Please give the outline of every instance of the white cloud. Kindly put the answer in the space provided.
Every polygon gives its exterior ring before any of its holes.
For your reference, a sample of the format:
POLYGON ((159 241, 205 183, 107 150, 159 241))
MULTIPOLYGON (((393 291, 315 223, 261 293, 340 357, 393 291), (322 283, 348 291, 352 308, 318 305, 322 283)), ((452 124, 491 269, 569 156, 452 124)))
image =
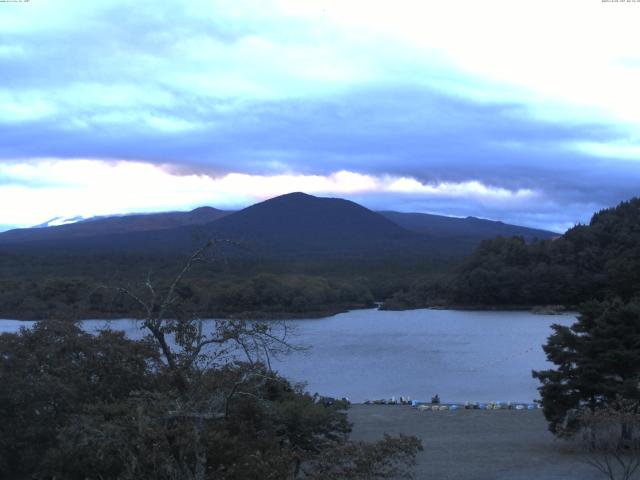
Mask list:
POLYGON ((640 161, 640 142, 636 141, 635 142, 619 143, 578 142, 569 145, 569 147, 578 151, 586 153, 597 157, 601 157, 605 159, 616 159, 640 161))
POLYGON ((56 111, 56 106, 40 97, 38 93, 33 94, 18 92, 14 94, 4 91, 0 88, 0 123, 19 123, 31 121, 35 121, 52 116, 56 111))
POLYGON ((339 171, 329 175, 286 174, 265 176, 233 173, 218 177, 198 174, 177 175, 170 166, 161 166, 138 162, 121 161, 113 162, 93 160, 60 160, 51 159, 28 162, 0 163, 0 204, 13 206, 0 214, 0 224, 33 225, 56 216, 87 216, 121 213, 181 210, 207 205, 223 208, 240 208, 255 202, 293 191, 302 191, 312 194, 346 196, 354 194, 361 196, 381 194, 406 195, 424 198, 466 198, 489 203, 494 202, 527 200, 535 197, 535 193, 527 190, 510 191, 502 188, 494 188, 478 182, 424 184, 408 177, 376 176, 347 171, 339 171))
MULTIPOLYGON (((358 29, 383 47, 385 42, 395 48, 400 60, 413 63, 413 70, 446 88, 481 99, 496 98, 519 100, 529 104, 533 111, 543 116, 571 115, 571 109, 578 107, 593 109, 619 120, 640 123, 640 97, 637 93, 637 86, 640 82, 640 67, 629 59, 638 58, 637 27, 640 17, 640 4, 576 0, 523 2, 508 0, 461 0, 453 2, 426 2, 419 0, 368 2, 333 0, 302 2, 287 0, 279 3, 285 11, 291 11, 308 19, 320 17, 340 26, 342 31, 358 29)), ((387 48, 372 50, 370 44, 362 46, 367 58, 377 57, 381 63, 375 62, 382 69, 396 65, 387 48)))
POLYGON ((5 44, 0 46, 0 59, 4 58, 21 57, 25 56, 25 52, 24 48, 20 45, 16 44, 5 44))
MULTIPOLYGON (((0 48, 0 59, 17 55, 38 64, 38 74, 24 79, 30 87, 42 89, 38 102, 48 101, 60 114, 60 122, 78 117, 74 112, 91 110, 96 115, 119 114, 124 122, 137 116, 122 114, 122 110, 140 109, 139 114, 153 108, 174 108, 174 118, 205 99, 265 100, 320 97, 367 85, 398 83, 435 88, 481 101, 514 101, 526 104, 531 114, 548 119, 581 121, 592 120, 640 124, 639 70, 636 29, 640 19, 640 4, 576 0, 515 2, 511 0, 459 0, 454 2, 326 0, 269 0, 137 2, 138 17, 123 17, 129 4, 111 0, 64 4, 55 0, 42 0, 4 12, 0 25, 9 42, 0 48)), ((42 105, 19 95, 7 108, 19 120, 41 116, 42 105)), ((23 91, 15 81, 10 90, 23 91)))
POLYGON ((503 201, 530 200, 538 194, 530 189, 518 189, 514 191, 503 188, 494 187, 485 185, 478 181, 471 181, 455 183, 453 182, 444 182, 432 184, 424 184, 413 178, 402 177, 397 179, 389 178, 384 186, 384 191, 398 193, 407 193, 424 195, 429 196, 452 197, 475 198, 488 201, 503 201))

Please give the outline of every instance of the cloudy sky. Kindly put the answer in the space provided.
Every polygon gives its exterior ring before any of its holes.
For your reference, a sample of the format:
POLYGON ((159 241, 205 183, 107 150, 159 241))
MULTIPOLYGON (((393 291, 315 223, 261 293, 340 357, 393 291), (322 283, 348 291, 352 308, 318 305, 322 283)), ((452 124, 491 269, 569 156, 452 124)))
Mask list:
POLYGON ((142 211, 184 210, 203 205, 235 209, 289 191, 350 198, 371 208, 483 217, 561 231, 578 222, 587 222, 594 211, 640 194, 640 2, 610 2, 599 0, 474 0, 470 1, 228 0, 224 1, 0 0, 0 229, 37 224, 55 216, 96 215, 142 211))

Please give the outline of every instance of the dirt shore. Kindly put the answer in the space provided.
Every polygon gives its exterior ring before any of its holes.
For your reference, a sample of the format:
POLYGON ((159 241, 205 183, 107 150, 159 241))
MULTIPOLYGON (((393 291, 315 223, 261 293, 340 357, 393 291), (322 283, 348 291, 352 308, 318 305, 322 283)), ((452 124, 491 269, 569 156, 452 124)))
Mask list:
POLYGON ((433 412, 418 410, 408 406, 364 405, 353 405, 349 411, 349 418, 354 424, 352 439, 372 441, 381 438, 384 433, 414 435, 423 440, 424 451, 418 455, 414 476, 417 479, 460 480, 601 480, 605 477, 586 462, 571 444, 556 439, 548 432, 546 422, 540 410, 528 411, 502 410, 497 411, 467 410, 433 412))

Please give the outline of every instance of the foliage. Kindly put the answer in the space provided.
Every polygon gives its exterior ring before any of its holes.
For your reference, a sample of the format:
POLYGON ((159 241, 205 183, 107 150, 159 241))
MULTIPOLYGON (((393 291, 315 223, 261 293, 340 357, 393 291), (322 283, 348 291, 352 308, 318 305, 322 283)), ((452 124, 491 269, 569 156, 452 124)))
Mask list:
POLYGON ((423 449, 419 440, 414 437, 401 435, 395 438, 385 434, 385 439, 372 445, 362 442, 352 443, 335 447, 326 451, 310 465, 312 467, 310 473, 306 474, 305 478, 311 480, 333 480, 350 479, 367 480, 411 478, 406 466, 415 464, 415 454, 423 449))
POLYGON ((586 461, 611 480, 630 480, 634 474, 640 467, 640 404, 636 401, 617 399, 612 405, 593 411, 587 410, 582 413, 579 418, 582 436, 581 440, 586 452, 586 461))
POLYGON ((407 287, 396 291, 387 299, 381 307, 382 310, 402 310, 423 307, 437 307, 449 305, 450 301, 451 284, 453 279, 451 274, 431 274, 433 275, 423 276, 407 287))
POLYGON ((586 409, 593 411, 610 406, 619 398, 630 400, 640 400, 640 300, 624 303, 619 300, 600 302, 589 302, 582 306, 578 320, 570 327, 553 325, 554 332, 543 347, 549 361, 556 365, 555 369, 533 372, 534 377, 541 381, 540 391, 544 412, 552 432, 558 435, 571 435, 579 429, 579 415, 586 409))
POLYGON ((564 235, 554 239, 528 242, 523 237, 499 237, 481 242, 472 255, 461 264, 454 277, 435 285, 417 282, 405 291, 398 293, 388 301, 388 308, 410 308, 445 305, 483 306, 488 305, 505 307, 543 305, 559 305, 576 306, 587 300, 617 297, 627 300, 640 294, 640 198, 634 198, 613 208, 600 211, 593 216, 589 225, 578 225, 568 230, 564 235))
POLYGON ((73 422, 73 418, 81 412, 83 407, 105 402, 117 402, 126 397, 133 391, 153 389, 156 380, 151 370, 158 360, 157 351, 147 342, 131 342, 118 332, 104 331, 92 337, 71 322, 39 322, 30 330, 23 329, 20 334, 3 334, 0 338, 0 443, 0 464, 5 472, 20 473, 25 467, 35 472, 41 469, 47 453, 56 446, 56 437, 59 431, 73 422))
POLYGON ((39 321, 32 330, 0 335, 0 466, 3 478, 112 479, 271 479, 320 478, 332 456, 339 460, 332 472, 340 478, 386 478, 406 471, 421 445, 416 438, 387 438, 376 444, 349 443, 350 425, 345 414, 346 403, 313 397, 269 369, 269 356, 275 352, 296 348, 288 343, 286 326, 280 328, 278 323, 250 322, 242 320, 215 320, 206 325, 194 313, 191 291, 182 283, 187 273, 204 258, 204 248, 194 254, 170 284, 160 290, 149 280, 139 289, 119 288, 119 293, 139 307, 147 337, 141 341, 127 340, 122 334, 106 331, 92 337, 71 322, 39 321))
MULTIPOLYGON (((373 307, 372 301, 390 297, 394 292, 406 289, 417 280, 450 268, 452 260, 440 257, 434 259, 430 252, 414 252, 398 251, 387 256, 365 255, 351 258, 329 255, 319 258, 305 256, 286 259, 226 257, 220 261, 200 264, 191 269, 181 283, 191 294, 189 302, 201 317, 235 316, 280 318, 325 316, 350 309, 373 307)), ((131 300, 104 287, 123 286, 133 289, 149 274, 159 291, 166 291, 184 258, 173 255, 110 254, 19 254, 0 251, 0 263, 3 267, 3 276, 0 280, 0 317, 33 320, 55 318, 72 319, 132 317, 136 312, 137 305, 131 300)))
MULTIPOLYGON (((322 277, 303 275, 279 275, 262 273, 246 277, 232 275, 222 279, 193 277, 184 280, 181 285, 181 294, 188 299, 192 309, 202 317, 214 317, 239 315, 251 317, 260 316, 307 315, 329 314, 348 309, 373 306, 373 295, 364 283, 352 281, 330 280, 322 277)), ((99 282, 93 279, 68 277, 63 276, 33 280, 12 279, 0 281, 0 314, 6 317, 29 319, 69 318, 113 318, 134 315, 138 306, 133 300, 108 287, 111 282, 99 282)), ((158 279, 157 288, 166 292, 170 279, 164 275, 158 279)))

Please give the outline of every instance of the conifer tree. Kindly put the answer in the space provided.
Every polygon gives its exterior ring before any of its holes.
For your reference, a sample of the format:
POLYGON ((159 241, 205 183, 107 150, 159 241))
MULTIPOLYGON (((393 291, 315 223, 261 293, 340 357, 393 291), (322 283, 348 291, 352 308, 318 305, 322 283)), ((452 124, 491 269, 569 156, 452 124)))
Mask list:
POLYGON ((570 327, 553 325, 554 331, 543 348, 550 362, 556 365, 555 369, 533 372, 533 376, 543 383, 539 388, 542 399, 542 405, 551 431, 558 435, 570 435, 579 428, 578 415, 587 408, 592 411, 611 406, 617 399, 640 400, 640 300, 624 303, 619 300, 603 302, 587 302, 582 307, 577 322, 570 327))

